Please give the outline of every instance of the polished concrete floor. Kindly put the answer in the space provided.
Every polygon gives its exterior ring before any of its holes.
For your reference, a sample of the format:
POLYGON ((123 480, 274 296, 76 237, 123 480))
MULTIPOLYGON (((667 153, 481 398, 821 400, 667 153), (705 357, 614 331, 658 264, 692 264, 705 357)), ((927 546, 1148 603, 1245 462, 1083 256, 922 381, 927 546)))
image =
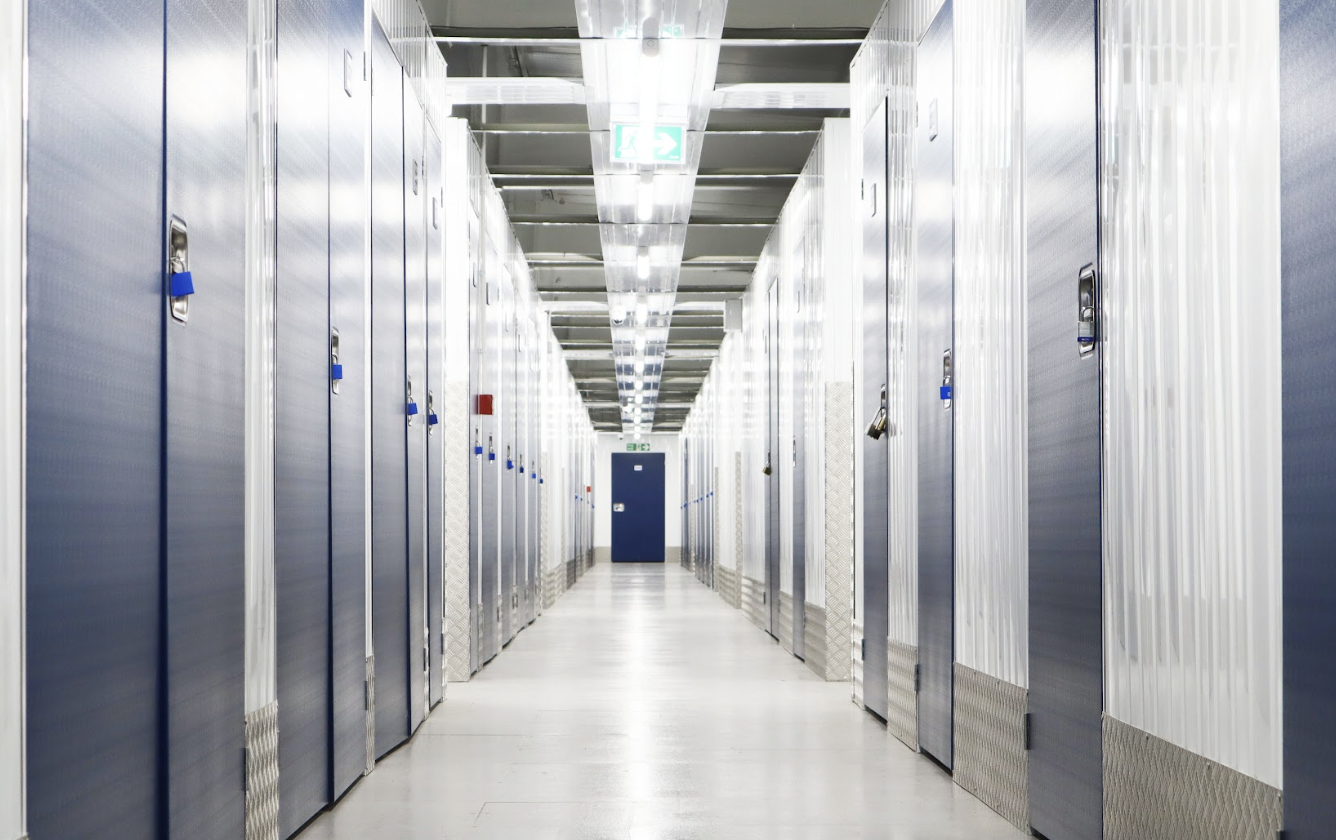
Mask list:
POLYGON ((1009 840, 1023 836, 925 759, 904 748, 850 701, 849 683, 826 684, 679 566, 598 565, 470 683, 450 685, 447 696, 413 740, 378 764, 336 807, 309 826, 300 840, 417 840, 421 838, 495 838, 507 840, 738 840, 794 838, 805 840, 1009 840))

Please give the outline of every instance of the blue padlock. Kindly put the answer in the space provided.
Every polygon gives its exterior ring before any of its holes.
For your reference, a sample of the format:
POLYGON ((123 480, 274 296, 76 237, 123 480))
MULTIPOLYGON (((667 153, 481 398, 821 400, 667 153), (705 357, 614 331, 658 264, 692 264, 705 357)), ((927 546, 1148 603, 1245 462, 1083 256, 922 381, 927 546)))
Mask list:
POLYGON ((170 276, 170 293, 172 297, 182 297, 194 294, 193 278, 191 271, 183 271, 181 272, 173 272, 170 276))
POLYGON ((416 402, 409 402, 406 408, 406 412, 408 416, 414 416, 418 414, 418 406, 416 402))
POLYGON ((428 414, 428 425, 437 425, 439 422, 438 415, 434 412, 428 414))
POLYGON ((940 387, 940 399, 943 401, 952 400, 952 386, 948 385, 944 385, 940 387))
POLYGON ((479 456, 483 454, 483 448, 479 445, 475 447, 475 455, 479 455, 479 456))
POLYGON ((343 378, 343 366, 340 364, 331 364, 331 379, 335 381, 341 381, 343 378))

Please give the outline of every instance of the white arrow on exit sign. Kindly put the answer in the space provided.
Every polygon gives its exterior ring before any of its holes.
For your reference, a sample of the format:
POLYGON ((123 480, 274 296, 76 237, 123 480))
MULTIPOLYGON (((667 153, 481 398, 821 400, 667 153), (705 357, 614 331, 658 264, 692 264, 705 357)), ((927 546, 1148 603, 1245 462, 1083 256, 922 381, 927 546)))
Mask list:
POLYGON ((612 160, 615 163, 644 163, 681 164, 684 159, 684 139, 685 129, 681 126, 654 126, 652 136, 652 156, 643 154, 641 141, 642 127, 637 124, 613 124, 613 137, 612 160))

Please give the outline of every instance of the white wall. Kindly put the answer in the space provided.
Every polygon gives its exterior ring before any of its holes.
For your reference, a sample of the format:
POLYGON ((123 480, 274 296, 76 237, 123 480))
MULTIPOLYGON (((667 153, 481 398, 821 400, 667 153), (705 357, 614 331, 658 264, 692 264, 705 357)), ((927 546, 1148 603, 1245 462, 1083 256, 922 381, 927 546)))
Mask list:
POLYGON ((0 7, 0 261, 0 388, 0 840, 16 838, 24 834, 24 674, 23 489, 22 316, 24 279, 23 260, 23 121, 25 2, 11 2, 0 7))
POLYGON ((1281 787, 1281 308, 1279 187, 1278 16, 1276 0, 1186 0, 1166 5, 1152 0, 1119 0, 1101 5, 1103 90, 1101 124, 1104 267, 1104 375, 1105 435, 1104 536, 1106 711, 1117 719, 1274 786, 1281 787))
POLYGON ((958 663, 1018 686, 1028 686, 1028 563, 1025 224, 1023 197, 1023 128, 1020 90, 1026 8, 1024 0, 961 0, 956 4, 955 259, 955 474, 956 654, 958 663))
MULTIPOLYGON (((666 462, 665 515, 666 546, 672 548, 681 546, 683 492, 681 488, 681 448, 679 434, 646 434, 638 443, 650 443, 653 453, 664 453, 666 462)), ((595 517, 595 547, 602 549, 611 548, 611 455, 615 452, 626 452, 626 443, 633 442, 630 436, 623 437, 620 433, 602 433, 597 436, 594 491, 595 517)))

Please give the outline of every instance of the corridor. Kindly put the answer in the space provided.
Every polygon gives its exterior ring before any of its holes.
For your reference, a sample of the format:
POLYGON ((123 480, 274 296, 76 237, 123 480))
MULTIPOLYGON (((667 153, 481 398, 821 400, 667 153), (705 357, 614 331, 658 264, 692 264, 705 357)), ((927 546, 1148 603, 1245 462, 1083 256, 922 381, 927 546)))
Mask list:
POLYGON ((299 836, 304 840, 425 840, 429 838, 505 838, 509 840, 859 840, 998 840, 1023 836, 933 765, 902 746, 849 700, 850 685, 823 682, 678 565, 598 565, 470 683, 450 685, 447 697, 412 740, 387 757, 340 802, 299 836))

